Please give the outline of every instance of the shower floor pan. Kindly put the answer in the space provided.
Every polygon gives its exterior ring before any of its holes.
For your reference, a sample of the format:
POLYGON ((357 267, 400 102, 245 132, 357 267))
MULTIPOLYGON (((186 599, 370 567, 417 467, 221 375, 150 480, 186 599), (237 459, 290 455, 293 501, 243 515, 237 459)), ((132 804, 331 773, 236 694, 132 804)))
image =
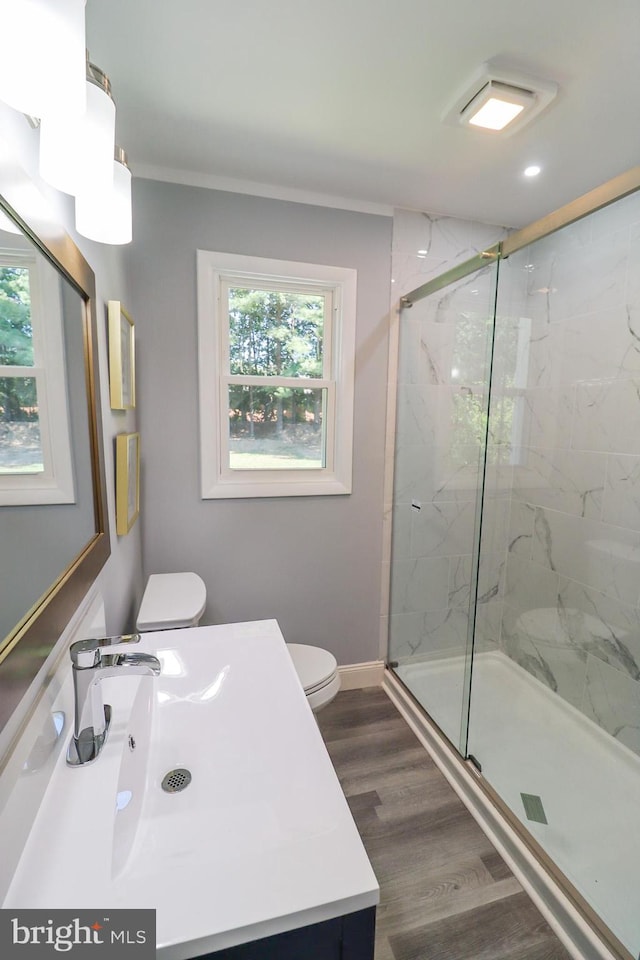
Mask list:
MULTIPOLYGON (((468 750, 481 764, 484 777, 633 955, 640 949, 640 902, 638 891, 640 852, 640 758, 502 653, 490 652, 477 654, 474 660, 468 750), (544 825, 527 819, 521 794, 540 797, 548 823, 544 825)), ((405 663, 395 671, 433 719, 453 740, 458 741, 464 667, 464 657, 451 657, 446 659, 405 663)))

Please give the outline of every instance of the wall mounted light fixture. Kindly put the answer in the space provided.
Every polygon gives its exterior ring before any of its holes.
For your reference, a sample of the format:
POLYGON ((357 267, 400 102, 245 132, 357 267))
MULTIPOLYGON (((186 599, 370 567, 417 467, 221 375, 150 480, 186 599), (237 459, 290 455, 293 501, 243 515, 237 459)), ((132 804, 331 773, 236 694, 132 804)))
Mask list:
POLYGON ((471 81, 462 89, 454 102, 443 115, 444 123, 456 125, 468 125, 476 128, 509 135, 520 129, 534 118, 553 100, 557 93, 557 84, 502 67, 495 61, 489 61, 476 73, 471 81))
POLYGON ((78 116, 84 109, 85 35, 85 0, 0 0, 0 20, 5 41, 0 59, 0 99, 18 111, 37 118, 62 114, 78 116))
POLYGON ((85 49, 85 0, 0 0, 0 22, 7 39, 0 62, 0 100, 26 115, 31 125, 40 127, 40 175, 50 185, 76 197, 76 226, 83 235, 104 243, 125 243, 131 241, 131 176, 123 151, 115 147, 115 108, 108 76, 90 61, 85 49))
POLYGON ((112 167, 113 179, 111 188, 102 191, 90 190, 80 193, 76 196, 75 211, 76 228, 81 235, 98 242, 115 245, 129 243, 132 239, 131 173, 128 167, 125 151, 116 145, 112 167))
POLYGON ((87 59, 85 88, 86 110, 79 116, 64 116, 42 117, 40 127, 40 174, 44 180, 57 189, 75 196, 92 189, 98 191, 111 188, 113 180, 113 159, 115 143, 115 105, 111 96, 110 82, 104 73, 87 59))

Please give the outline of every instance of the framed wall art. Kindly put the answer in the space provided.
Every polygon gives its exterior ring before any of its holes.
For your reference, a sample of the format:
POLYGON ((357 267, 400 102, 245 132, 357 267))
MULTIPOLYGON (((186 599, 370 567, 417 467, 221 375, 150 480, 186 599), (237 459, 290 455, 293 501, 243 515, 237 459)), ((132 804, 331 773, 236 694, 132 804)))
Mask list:
POLYGON ((118 536, 126 535, 135 523, 139 513, 140 487, 140 438, 138 433, 116 435, 116 532, 118 536))
POLYGON ((109 300, 108 306, 109 373, 110 377, 110 404, 112 409, 123 410, 135 408, 135 355, 134 322, 118 300, 109 300))

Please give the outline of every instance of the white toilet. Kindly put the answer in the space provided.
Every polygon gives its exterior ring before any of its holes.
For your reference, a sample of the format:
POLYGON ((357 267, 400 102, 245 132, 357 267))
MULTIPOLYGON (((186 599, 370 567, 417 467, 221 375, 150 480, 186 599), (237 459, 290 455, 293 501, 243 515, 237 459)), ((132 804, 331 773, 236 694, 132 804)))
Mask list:
MULTIPOLYGON (((206 587, 201 578, 192 572, 156 574, 149 576, 135 626, 140 633, 197 626, 204 612, 206 601, 206 587)), ((332 701, 341 688, 336 659, 330 652, 318 647, 288 642, 287 646, 312 711, 316 713, 332 701)))

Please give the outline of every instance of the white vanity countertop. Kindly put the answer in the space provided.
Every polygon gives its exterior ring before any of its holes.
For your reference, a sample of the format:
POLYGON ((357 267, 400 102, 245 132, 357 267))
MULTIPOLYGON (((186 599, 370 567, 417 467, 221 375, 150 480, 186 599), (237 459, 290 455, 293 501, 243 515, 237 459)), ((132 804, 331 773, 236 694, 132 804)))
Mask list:
POLYGON ((80 769, 66 766, 68 734, 3 907, 84 908, 148 907, 157 909, 157 954, 165 960, 182 960, 367 908, 379 902, 378 885, 275 619, 145 635, 135 650, 155 653, 164 665, 161 678, 116 678, 103 681, 104 700, 113 706, 112 727, 103 752, 94 763, 80 769), (171 795, 160 790, 161 777, 175 766, 190 769, 193 780, 184 791, 171 795), (130 795, 129 803, 116 814, 116 798, 130 795), (131 733, 137 742, 133 753, 126 744, 131 733))

